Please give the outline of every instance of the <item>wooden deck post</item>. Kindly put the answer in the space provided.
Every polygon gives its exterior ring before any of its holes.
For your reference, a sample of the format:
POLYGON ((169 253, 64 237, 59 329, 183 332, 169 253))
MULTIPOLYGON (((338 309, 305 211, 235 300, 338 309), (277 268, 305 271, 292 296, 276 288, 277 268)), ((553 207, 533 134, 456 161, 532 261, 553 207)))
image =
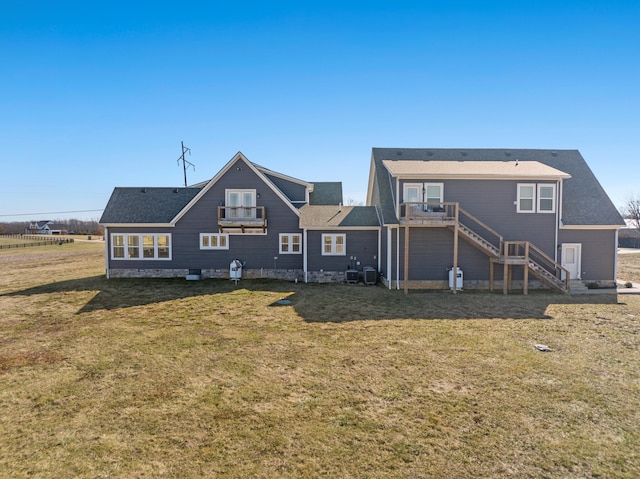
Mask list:
POLYGON ((454 206, 455 210, 455 214, 454 215, 455 219, 454 234, 453 271, 453 294, 457 294, 457 271, 458 267, 459 231, 459 210, 457 202, 454 206))
POLYGON ((529 242, 525 242, 525 255, 524 276, 524 285, 523 294, 526 295, 528 294, 528 290, 529 268, 529 242))
POLYGON ((504 247, 504 252, 503 259, 504 257, 503 278, 503 295, 507 295, 508 291, 509 279, 509 274, 508 253, 509 247, 507 242, 505 242, 504 247))
POLYGON ((493 291, 494 289, 494 277, 495 263, 490 258, 489 263, 490 271, 490 277, 489 281, 490 281, 489 285, 490 287, 490 291, 493 291))
POLYGON ((405 233, 404 256, 404 294, 407 295, 408 293, 408 282, 409 260, 409 230, 408 217, 405 221, 405 233))

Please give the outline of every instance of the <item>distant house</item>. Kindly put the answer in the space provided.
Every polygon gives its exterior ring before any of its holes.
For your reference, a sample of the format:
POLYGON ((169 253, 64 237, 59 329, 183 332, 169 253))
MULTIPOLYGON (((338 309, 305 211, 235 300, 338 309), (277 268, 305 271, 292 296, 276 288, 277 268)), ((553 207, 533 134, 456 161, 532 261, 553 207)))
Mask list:
POLYGON ((608 285, 615 283, 617 234, 624 222, 578 151, 373 148, 366 206, 344 206, 340 182, 307 182, 267 169, 250 161, 239 152, 209 181, 186 188, 115 188, 99 222, 105 227, 107 277, 229 277, 232 262, 242 264, 242 277, 262 277, 311 282, 350 281, 372 270, 388 288, 460 288, 451 278, 454 271, 463 277, 464 287, 488 288, 500 283, 505 289, 514 282, 521 282, 526 291, 530 277, 539 284, 566 291, 572 279, 608 285))
POLYGON ((635 220, 629 219, 625 219, 625 226, 619 230, 619 239, 618 246, 624 248, 640 248, 640 230, 635 220))
POLYGON ((24 232, 27 234, 33 234, 56 235, 67 234, 67 229, 66 225, 58 223, 48 220, 41 220, 43 221, 31 222, 24 232))

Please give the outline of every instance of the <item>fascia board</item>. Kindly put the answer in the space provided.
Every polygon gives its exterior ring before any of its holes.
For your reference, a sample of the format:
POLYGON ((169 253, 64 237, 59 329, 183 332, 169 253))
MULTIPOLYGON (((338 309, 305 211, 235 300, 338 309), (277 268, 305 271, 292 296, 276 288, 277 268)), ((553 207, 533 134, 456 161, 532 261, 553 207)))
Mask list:
POLYGON ((423 174, 406 174, 396 176, 394 177, 400 180, 418 180, 426 178, 430 180, 434 179, 447 180, 487 180, 510 181, 545 181, 560 180, 570 178, 572 177, 569 175, 537 176, 501 176, 477 174, 475 175, 449 175, 431 174, 427 176, 423 174))
POLYGON ((561 225, 559 229, 564 230, 619 230, 625 226, 619 225, 561 225))
POLYGON ((176 225, 172 223, 98 223, 101 225, 109 228, 118 227, 123 228, 121 227, 150 228, 157 228, 161 227, 163 228, 167 227, 168 228, 172 228, 176 225))
POLYGON ((302 226, 301 229, 311 231, 335 231, 354 230, 369 231, 373 231, 380 230, 380 227, 376 226, 361 227, 343 226, 302 226))

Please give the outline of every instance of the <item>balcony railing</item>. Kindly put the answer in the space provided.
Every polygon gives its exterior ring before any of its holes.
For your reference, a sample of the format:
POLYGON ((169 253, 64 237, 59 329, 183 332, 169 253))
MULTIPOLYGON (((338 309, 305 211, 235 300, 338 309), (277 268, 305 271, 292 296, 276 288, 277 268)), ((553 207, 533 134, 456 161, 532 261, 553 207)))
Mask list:
POLYGON ((450 202, 409 202, 400 204, 400 220, 402 224, 419 225, 447 226, 455 223, 456 215, 456 210, 458 203, 450 202))
POLYGON ((240 229, 243 233, 247 230, 254 230, 259 229, 263 232, 266 231, 267 222, 265 206, 248 207, 244 206, 218 206, 218 225, 220 232, 230 229, 240 229))

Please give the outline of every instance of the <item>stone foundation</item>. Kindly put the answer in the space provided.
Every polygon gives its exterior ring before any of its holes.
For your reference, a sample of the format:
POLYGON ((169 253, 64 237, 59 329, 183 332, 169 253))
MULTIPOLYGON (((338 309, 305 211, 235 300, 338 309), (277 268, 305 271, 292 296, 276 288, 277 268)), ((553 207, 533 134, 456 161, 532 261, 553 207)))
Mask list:
MULTIPOLYGON (((184 278, 194 270, 186 269, 111 269, 109 273, 109 278, 184 278)), ((257 279, 261 278, 294 281, 303 281, 304 274, 302 270, 250 269, 242 269, 242 279, 257 279)), ((230 279, 229 269, 200 269, 200 275, 201 279, 230 279)))

